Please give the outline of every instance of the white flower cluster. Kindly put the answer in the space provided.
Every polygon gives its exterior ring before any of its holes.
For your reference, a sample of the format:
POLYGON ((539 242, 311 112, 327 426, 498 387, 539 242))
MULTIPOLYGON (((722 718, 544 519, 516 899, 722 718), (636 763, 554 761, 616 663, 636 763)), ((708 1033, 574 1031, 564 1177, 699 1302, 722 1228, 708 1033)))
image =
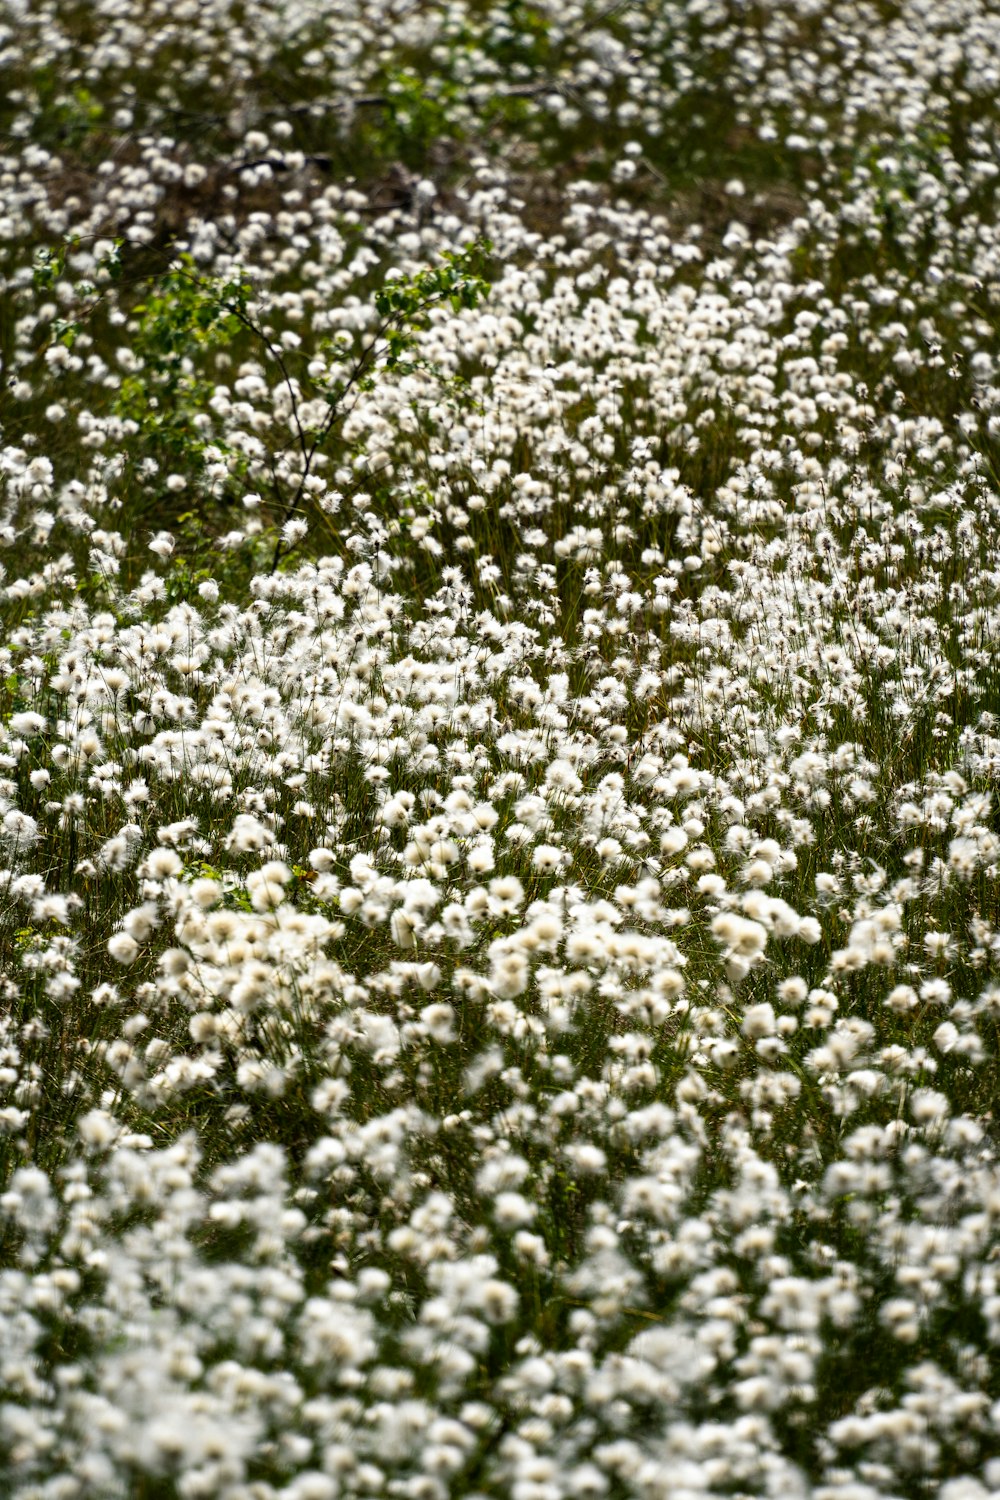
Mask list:
POLYGON ((6 92, 0 179, 0 980, 0 1473, 12 1500, 489 1500, 705 1500, 726 1495, 835 1500, 991 1500, 1000 1495, 1000 1159, 998 1155, 1000 640, 1000 227, 1000 30, 986 0, 889 7, 846 0, 694 5, 283 3, 40 0, 0 22, 6 92))

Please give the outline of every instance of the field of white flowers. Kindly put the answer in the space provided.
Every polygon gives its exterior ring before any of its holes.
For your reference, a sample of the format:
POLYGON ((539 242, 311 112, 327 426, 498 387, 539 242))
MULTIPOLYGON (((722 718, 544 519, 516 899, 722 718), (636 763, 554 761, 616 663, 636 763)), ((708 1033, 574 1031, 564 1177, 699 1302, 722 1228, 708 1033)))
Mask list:
POLYGON ((1000 1495, 1000 228, 1000 15, 993 0, 7 0, 0 15, 0 1491, 14 1500, 917 1500, 989 1500, 1000 1495))

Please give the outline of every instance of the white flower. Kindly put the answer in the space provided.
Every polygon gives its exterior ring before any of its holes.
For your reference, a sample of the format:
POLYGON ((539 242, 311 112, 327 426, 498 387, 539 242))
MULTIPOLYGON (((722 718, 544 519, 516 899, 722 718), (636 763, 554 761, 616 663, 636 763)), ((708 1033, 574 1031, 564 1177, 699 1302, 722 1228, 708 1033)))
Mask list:
POLYGON ((456 1039, 455 1022, 456 1018, 454 1009, 450 1004, 439 1002, 423 1007, 420 1013, 420 1020, 433 1040, 441 1044, 449 1044, 456 1039))
POLYGON ((242 813, 237 815, 230 833, 226 841, 227 849, 240 853, 259 851, 268 847, 272 841, 272 836, 264 824, 254 814, 242 813))
POLYGON ((565 1155, 575 1171, 584 1176, 601 1175, 607 1168, 607 1157, 603 1150, 591 1142, 575 1142, 565 1147, 565 1155))
POLYGON ((911 1117, 916 1125, 934 1124, 948 1118, 951 1112, 950 1106, 946 1096, 937 1091, 925 1088, 916 1090, 910 1096, 909 1105, 911 1117))
POLYGON ((390 921, 390 930, 394 943, 402 949, 412 951, 417 947, 417 936, 423 925, 422 921, 417 913, 399 907, 392 915, 390 921))
POLYGON ((486 1322, 495 1326, 510 1322, 515 1317, 519 1303, 518 1293, 512 1286, 495 1278, 489 1278, 481 1286, 477 1300, 486 1322))
POLYGON ((84 1144, 93 1148, 104 1148, 114 1141, 118 1133, 118 1126, 112 1116, 104 1109, 92 1109, 77 1119, 77 1131, 84 1144))
POLYGON ((492 1211, 495 1222, 502 1230, 512 1230, 520 1228, 532 1222, 536 1215, 538 1209, 520 1193, 508 1191, 499 1193, 493 1201, 492 1211))
POLYGON ((489 883, 489 909, 494 915, 501 916, 511 915, 519 910, 524 900, 524 891, 521 882, 514 876, 497 877, 489 883))
POLYGON ((767 941, 767 930, 761 923, 743 918, 732 912, 721 912, 712 920, 711 929, 714 937, 731 954, 753 962, 763 955, 767 941))
POLYGON ((176 852, 167 848, 156 848, 147 855, 140 870, 148 878, 154 880, 164 880, 180 874, 183 868, 182 862, 176 852))
POLYGON ((793 1009, 799 1008, 806 1000, 808 993, 808 987, 803 979, 798 976, 793 976, 779 983, 777 990, 779 1000, 785 1005, 793 1009))
POLYGON ((476 1185, 479 1192, 489 1197, 502 1188, 515 1188, 521 1185, 529 1173, 528 1163, 522 1158, 510 1152, 504 1152, 481 1165, 476 1177, 476 1185))
POLYGON ((9 730, 13 735, 30 737, 42 732, 46 726, 46 718, 33 710, 11 713, 8 723, 9 730))
POLYGON ((139 955, 139 944, 126 932, 120 932, 113 935, 108 941, 107 947, 110 955, 115 961, 125 966, 132 964, 139 955))
POLYGON ((0 832, 5 843, 19 852, 26 851, 34 845, 39 835, 39 827, 37 821, 31 816, 16 809, 6 812, 0 825, 0 832))
POLYGON ((208 877, 200 877, 192 882, 188 889, 190 897, 197 907, 203 911, 207 911, 216 905, 223 897, 223 888, 221 882, 208 877))
POLYGON ((741 1026, 742 1034, 751 1040, 772 1036, 776 1028, 776 1019, 774 1009, 770 1002, 762 1002, 747 1008, 741 1026))
POLYGON ((134 938, 136 942, 145 942, 159 925, 159 910, 153 901, 146 901, 142 906, 137 906, 127 914, 123 922, 124 931, 134 938))

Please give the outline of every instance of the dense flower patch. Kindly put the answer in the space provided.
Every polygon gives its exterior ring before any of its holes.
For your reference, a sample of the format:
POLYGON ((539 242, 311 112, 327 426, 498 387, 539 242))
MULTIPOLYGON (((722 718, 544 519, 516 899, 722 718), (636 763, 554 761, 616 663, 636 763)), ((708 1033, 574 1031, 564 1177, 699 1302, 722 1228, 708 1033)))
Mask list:
POLYGON ((0 20, 6 91, 0 171, 0 1486, 18 1500, 280 1500, 661 1499, 984 1500, 1000 1493, 999 825, 1000 599, 998 118, 1000 31, 987 3, 698 5, 183 3, 47 0, 0 20))

